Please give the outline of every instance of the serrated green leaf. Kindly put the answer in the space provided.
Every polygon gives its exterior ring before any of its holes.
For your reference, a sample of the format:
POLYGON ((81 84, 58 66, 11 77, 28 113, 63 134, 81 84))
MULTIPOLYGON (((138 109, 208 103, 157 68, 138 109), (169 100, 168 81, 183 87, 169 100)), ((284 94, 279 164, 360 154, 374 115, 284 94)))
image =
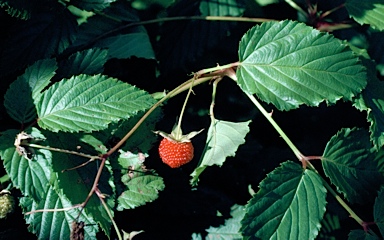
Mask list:
POLYGON ((241 223, 242 224, 241 231, 244 238, 248 239, 314 239, 317 235, 320 228, 320 222, 325 211, 326 199, 326 190, 322 184, 320 176, 310 170, 305 170, 298 164, 289 161, 284 163, 269 174, 260 184, 260 189, 249 202, 246 207, 246 213, 241 223))
POLYGON ((382 187, 378 194, 378 196, 375 201, 374 208, 374 213, 373 211, 374 217, 374 221, 380 231, 382 236, 384 236, 384 188, 382 187))
POLYGON ((75 18, 61 3, 55 3, 44 11, 41 11, 34 17, 25 22, 21 22, 13 28, 9 38, 4 46, 4 51, 0 60, 0 69, 2 75, 6 75, 14 71, 34 62, 39 59, 49 58, 56 54, 63 52, 74 40, 77 29, 77 23, 75 18))
POLYGON ((375 147, 379 150, 384 144, 384 83, 376 77, 376 71, 374 66, 371 62, 367 62, 368 66, 368 75, 369 73, 368 83, 366 87, 358 97, 354 99, 354 105, 357 109, 367 111, 367 119, 371 124, 369 129, 371 134, 370 133, 370 137, 375 147))
POLYGON ((65 78, 69 78, 76 75, 85 74, 90 75, 102 73, 104 69, 104 65, 108 59, 107 57, 108 53, 107 49, 94 48, 88 49, 83 51, 74 53, 67 59, 59 63, 59 69, 57 74, 59 77, 59 79, 65 78))
POLYGON ((121 173, 122 175, 121 180, 123 184, 127 186, 128 190, 123 191, 118 198, 118 203, 117 210, 121 211, 124 209, 131 209, 140 206, 144 205, 149 202, 151 202, 158 198, 158 192, 163 190, 165 186, 162 178, 158 176, 154 175, 148 175, 150 174, 143 164, 145 160, 145 155, 141 153, 137 154, 129 152, 120 151, 120 155, 118 159, 119 164, 121 168, 121 173))
POLYGON ((358 23, 363 24, 370 24, 374 28, 380 30, 384 30, 384 2, 375 0, 367 0, 363 1, 355 0, 346 0, 345 6, 349 13, 351 17, 355 19, 358 23))
MULTIPOLYGON (((56 175, 57 180, 55 180, 54 188, 57 192, 62 191, 62 192, 68 200, 74 204, 82 203, 86 198, 92 187, 96 175, 100 165, 100 160, 89 162, 89 159, 71 154, 66 154, 57 152, 53 152, 53 158, 52 167, 53 171, 56 175), (83 166, 81 165, 88 162, 87 164, 83 166), (71 168, 78 167, 75 169, 71 168)), ((75 151, 79 151, 94 156, 99 155, 88 144, 84 144, 81 139, 84 135, 80 134, 73 134, 67 133, 55 134, 51 132, 46 132, 47 141, 51 147, 75 151)), ((94 219, 95 223, 99 223, 103 231, 109 236, 110 232, 111 221, 103 206, 95 193, 89 200, 85 209, 86 214, 94 219)), ((113 217, 114 197, 114 186, 108 160, 104 167, 98 183, 98 188, 101 193, 106 195, 105 201, 113 217)))
POLYGON ((81 9, 88 11, 100 11, 108 7, 109 7, 110 3, 114 2, 116 0, 71 0, 70 3, 75 6, 81 9))
MULTIPOLYGON (((28 196, 37 201, 38 201, 44 198, 48 188, 49 188, 52 169, 51 168, 51 163, 52 157, 50 151, 42 149, 34 149, 32 159, 28 160, 18 154, 14 145, 15 138, 20 131, 11 129, 4 132, 0 137, 0 155, 7 173, 10 177, 14 186, 20 189, 24 196, 28 196)), ((35 128, 24 131, 36 138, 44 138, 44 136, 35 128)))
POLYGON ((158 176, 145 175, 143 176, 135 177, 127 183, 128 190, 123 192, 118 198, 118 203, 117 210, 130 209, 140 206, 153 201, 158 198, 158 192, 163 190, 165 186, 162 178, 158 176))
POLYGON ((197 184, 199 176, 205 169, 208 166, 217 165, 221 166, 224 162, 227 157, 234 156, 236 151, 239 146, 245 142, 245 137, 249 130, 248 124, 249 126, 250 121, 237 123, 219 120, 214 120, 216 121, 212 122, 207 134, 206 146, 203 153, 198 166, 191 175, 192 176, 191 183, 193 185, 197 184))
POLYGON ((88 18, 86 23, 82 24, 80 27, 78 36, 74 45, 75 47, 82 46, 103 48, 108 50, 108 58, 129 58, 133 56, 142 58, 155 59, 155 55, 148 35, 144 27, 140 26, 122 29, 120 32, 115 30, 127 24, 127 22, 136 22, 140 20, 133 11, 129 2, 120 1, 114 3, 104 11, 104 15, 98 14, 88 18), (122 20, 116 22, 113 18, 122 20), (104 34, 110 32, 110 34, 104 34))
POLYGON ((334 103, 340 99, 349 100, 363 89, 366 84, 366 71, 352 51, 348 49, 346 44, 326 33, 322 33, 302 23, 287 20, 280 22, 266 22, 249 30, 242 38, 239 48, 239 58, 241 64, 236 73, 239 85, 244 92, 255 94, 262 100, 268 103, 272 103, 280 110, 289 110, 297 108, 302 104, 306 104, 310 106, 317 106, 323 101, 334 103))
POLYGON ((235 205, 231 207, 231 214, 232 218, 226 220, 224 225, 222 225, 216 228, 212 227, 206 230, 208 233, 206 239, 213 240, 229 240, 242 239, 242 237, 240 233, 239 232, 241 225, 240 223, 245 214, 244 206, 236 205, 235 205))
POLYGON ((337 186, 338 191, 343 193, 350 203, 365 203, 373 200, 372 198, 378 190, 381 184, 384 184, 384 177, 378 166, 380 161, 384 161, 376 158, 376 154, 377 154, 370 143, 368 133, 362 129, 343 129, 334 136, 329 141, 324 151, 322 163, 325 173, 331 180, 333 184, 337 186))
POLYGON ((21 123, 26 123, 31 121, 37 117, 35 106, 35 104, 41 95, 41 91, 49 84, 50 80, 55 74, 57 67, 56 61, 53 59, 43 59, 45 60, 40 60, 35 63, 27 68, 24 74, 18 77, 17 80, 12 83, 6 93, 4 99, 4 105, 7 110, 7 112, 12 118, 21 123))
POLYGON ((377 236, 373 235, 372 236, 370 232, 359 229, 357 230, 352 230, 349 234, 348 236, 348 240, 378 240, 382 239, 377 236))
POLYGON ((63 80, 55 84, 43 93, 41 100, 37 105, 37 110, 39 118, 38 123, 40 127, 56 132, 60 131, 73 132, 83 131, 88 132, 107 128, 109 123, 118 121, 121 119, 127 119, 135 115, 139 112, 147 109, 154 104, 153 98, 146 92, 128 84, 115 79, 100 75, 91 76, 85 75, 79 75, 67 80, 63 80))
MULTIPOLYGON (((84 239, 95 239, 98 231, 98 226, 91 217, 86 215, 83 211, 80 213, 80 209, 70 209, 70 210, 50 212, 46 211, 25 215, 26 223, 29 224, 29 230, 36 235, 38 239, 47 239, 54 240, 69 239, 71 232, 71 226, 73 222, 77 220, 85 223, 84 232, 84 239), (80 217, 78 219, 79 213, 80 217)), ((45 198, 38 202, 34 201, 32 198, 24 197, 20 199, 20 204, 25 212, 46 209, 60 209, 72 207, 72 203, 62 194, 57 194, 52 188, 48 188, 45 198)))

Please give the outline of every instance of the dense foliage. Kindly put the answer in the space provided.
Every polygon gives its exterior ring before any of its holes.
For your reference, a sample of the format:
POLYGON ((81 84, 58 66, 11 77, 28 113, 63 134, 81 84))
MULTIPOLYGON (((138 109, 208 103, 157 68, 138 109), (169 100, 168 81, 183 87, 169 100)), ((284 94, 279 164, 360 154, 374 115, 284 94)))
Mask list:
POLYGON ((364 1, 349 0, 343 1, 222 0, 177 1, 77 0, 62 1, 52 0, 0 0, 3 37, 0 41, 0 68, 1 90, 4 97, 1 105, 0 154, 3 165, 0 189, 1 235, 8 237, 11 222, 20 217, 15 211, 22 214, 30 232, 40 239, 132 239, 204 239, 333 239, 337 236, 352 239, 380 239, 384 237, 383 187, 384 183, 384 70, 384 2, 372 0, 364 1), (161 163, 157 150, 159 139, 158 130, 175 133, 179 142, 192 141, 195 145, 194 160, 175 170, 161 163), (331 111, 336 108, 353 112, 351 124, 334 125, 312 120, 328 111, 330 119, 343 117, 331 111), (302 126, 283 132, 295 121, 334 131, 330 136, 302 126), (272 139, 268 145, 278 149, 283 144, 289 151, 260 155, 266 145, 263 139, 272 139), (299 135, 304 136, 306 144, 294 142, 299 135), (356 225, 341 224, 349 216, 356 225), (291 120, 286 113, 296 111, 297 115, 291 120), (317 150, 305 156, 297 147, 306 151, 317 150), (326 136, 325 142, 315 141, 326 136), (363 213, 355 209, 369 209, 363 213), (181 136, 181 126, 186 134, 181 136))

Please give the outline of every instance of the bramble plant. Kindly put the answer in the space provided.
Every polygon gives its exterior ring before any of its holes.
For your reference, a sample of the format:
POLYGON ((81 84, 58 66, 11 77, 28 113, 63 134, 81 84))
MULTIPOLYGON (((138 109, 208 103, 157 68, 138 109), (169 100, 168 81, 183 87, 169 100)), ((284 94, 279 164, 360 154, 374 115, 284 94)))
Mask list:
POLYGON ((191 239, 333 239, 331 230, 348 227, 340 224, 338 217, 328 212, 327 200, 337 202, 360 227, 350 231, 348 239, 382 239, 384 235, 384 120, 383 50, 384 46, 384 2, 375 0, 319 1, 319 5, 312 1, 273 0, 125 1, 121 0, 69 1, 40 0, 28 1, 0 0, 5 38, 1 40, 0 75, 4 97, 0 141, 0 155, 5 171, 1 178, 0 211, 4 222, 19 204, 30 232, 40 239, 92 239, 103 237, 122 239, 140 238, 148 228, 145 218, 134 220, 142 224, 141 230, 122 225, 114 218, 121 210, 129 218, 131 209, 148 207, 161 199, 169 176, 162 176, 152 162, 162 160, 173 168, 196 166, 190 173, 190 188, 198 189, 210 167, 223 165, 228 157, 234 157, 240 145, 251 145, 246 136, 250 130, 251 118, 235 121, 218 118, 215 108, 221 82, 232 81, 282 138, 297 159, 284 161, 255 186, 249 188, 249 201, 245 206, 238 202, 230 208, 231 215, 222 226, 212 226, 204 232, 193 233, 191 239), (315 107, 326 104, 329 108, 341 99, 366 114, 368 127, 341 128, 328 142, 321 156, 303 154, 274 119, 274 111, 290 111, 304 106, 315 107), (197 131, 184 135, 181 130, 189 115, 185 115, 188 99, 209 93, 206 112, 211 121, 201 133, 197 131), (212 47, 231 48, 224 40, 230 37, 238 41, 238 59, 215 65, 224 60, 204 56, 204 51, 212 47), (156 125, 167 112, 161 112, 176 98, 187 92, 184 104, 171 119, 179 119, 173 129, 159 129, 156 125), (189 71, 191 63, 198 67, 187 80, 176 86, 175 82, 156 81, 170 77, 178 71, 189 71), (115 72, 126 60, 140 70, 141 81, 115 72), (148 93, 154 89, 143 83, 148 69, 156 70, 156 79, 148 85, 160 85, 154 93, 148 93), (370 204, 370 212, 363 216, 355 211, 358 204, 370 204), (200 141, 202 136, 206 137, 204 150, 196 151, 191 144, 200 141), (295 14, 287 16, 277 14, 281 6, 295 14), (157 133, 165 137, 157 156, 159 142, 157 133), (161 9, 155 17, 153 10, 161 9), (235 36, 240 32, 241 39, 235 36))

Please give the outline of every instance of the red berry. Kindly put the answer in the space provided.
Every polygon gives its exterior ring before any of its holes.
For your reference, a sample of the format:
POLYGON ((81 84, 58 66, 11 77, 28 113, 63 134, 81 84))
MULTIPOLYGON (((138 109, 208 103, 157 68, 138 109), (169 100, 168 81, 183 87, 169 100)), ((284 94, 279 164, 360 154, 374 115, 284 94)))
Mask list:
POLYGON ((193 159, 194 154, 194 150, 193 146, 191 142, 180 142, 171 140, 167 138, 165 138, 160 142, 159 149, 159 153, 161 158, 164 163, 168 165, 172 168, 177 168, 189 162, 193 159))

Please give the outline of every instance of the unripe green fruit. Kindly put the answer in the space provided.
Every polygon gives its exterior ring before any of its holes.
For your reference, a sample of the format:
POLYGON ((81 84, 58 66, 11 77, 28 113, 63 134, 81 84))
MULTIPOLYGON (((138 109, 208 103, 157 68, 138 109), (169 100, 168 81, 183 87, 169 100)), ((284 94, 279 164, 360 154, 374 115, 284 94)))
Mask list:
POLYGON ((6 217, 7 215, 8 214, 12 212, 14 208, 14 200, 13 196, 11 196, 7 190, 3 190, 0 194, 0 219, 2 219, 6 217))

